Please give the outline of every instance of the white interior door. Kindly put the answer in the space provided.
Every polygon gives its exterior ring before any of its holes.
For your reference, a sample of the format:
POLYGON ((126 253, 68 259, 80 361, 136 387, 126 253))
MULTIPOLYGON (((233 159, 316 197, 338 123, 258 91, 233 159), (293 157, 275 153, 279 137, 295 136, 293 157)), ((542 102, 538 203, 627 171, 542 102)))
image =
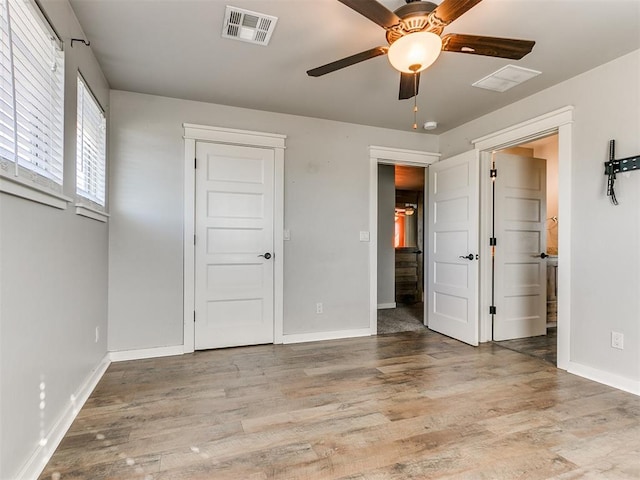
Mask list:
POLYGON ((428 169, 429 180, 428 197, 429 212, 428 217, 428 271, 427 322, 429 328, 472 345, 477 345, 479 326, 478 318, 479 272, 477 255, 479 251, 478 237, 479 219, 479 163, 478 152, 474 150, 433 164, 428 169))
POLYGON ((502 340, 542 335, 546 335, 546 260, 542 257, 546 256, 546 160, 510 154, 497 154, 494 158, 496 169, 494 215, 496 232, 494 302, 496 309, 493 325, 493 340, 502 340))
POLYGON ((272 343, 274 339, 273 217, 274 213, 274 150, 268 149, 197 142, 196 147, 197 166, 196 170, 195 243, 195 349, 204 349, 267 343, 272 343))

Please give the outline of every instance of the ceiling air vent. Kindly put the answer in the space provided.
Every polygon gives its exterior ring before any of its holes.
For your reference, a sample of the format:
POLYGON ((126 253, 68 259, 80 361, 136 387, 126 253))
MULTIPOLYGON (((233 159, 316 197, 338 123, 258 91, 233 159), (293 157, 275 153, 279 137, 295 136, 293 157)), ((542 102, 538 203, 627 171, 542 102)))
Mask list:
POLYGON ((275 28, 277 17, 267 15, 230 6, 226 8, 222 37, 229 38, 261 45, 267 45, 275 28))
POLYGON ((508 65, 472 84, 475 87, 491 90, 499 92, 503 92, 540 74, 542 72, 512 65, 508 65))

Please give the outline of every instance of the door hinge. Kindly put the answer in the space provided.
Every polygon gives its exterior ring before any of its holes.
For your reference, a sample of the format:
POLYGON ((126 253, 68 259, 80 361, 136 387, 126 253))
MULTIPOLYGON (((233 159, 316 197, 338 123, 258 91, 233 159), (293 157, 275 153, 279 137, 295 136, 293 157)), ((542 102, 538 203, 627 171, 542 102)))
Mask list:
POLYGON ((489 309, 489 313, 492 315, 496 314, 496 306, 490 306, 489 309))
POLYGON ((497 241, 496 237, 492 237, 491 236, 489 245, 491 246, 495 246, 497 245, 497 241))
POLYGON ((497 169, 491 169, 490 172, 490 178, 496 178, 497 176, 497 169))
POLYGON ((193 320, 195 323, 196 319, 196 313, 194 310, 193 315, 193 320))
POLYGON ((197 158, 194 158, 194 169, 197 169, 197 158))
POLYGON ((193 242, 195 246, 196 244, 196 236, 194 233, 193 242))

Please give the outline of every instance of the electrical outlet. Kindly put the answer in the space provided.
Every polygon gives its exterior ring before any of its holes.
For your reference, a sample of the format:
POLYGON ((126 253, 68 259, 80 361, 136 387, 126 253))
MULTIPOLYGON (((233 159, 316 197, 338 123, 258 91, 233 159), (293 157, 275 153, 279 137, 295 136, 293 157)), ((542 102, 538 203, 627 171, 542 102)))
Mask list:
POLYGON ((620 349, 624 349, 624 334, 620 332, 611 331, 611 344, 612 348, 620 349))
POLYGON ((100 336, 99 327, 96 327, 95 330, 95 343, 98 343, 100 336))
POLYGON ((322 314, 323 312, 323 304, 321 303, 317 303, 316 306, 316 313, 318 314, 322 314))

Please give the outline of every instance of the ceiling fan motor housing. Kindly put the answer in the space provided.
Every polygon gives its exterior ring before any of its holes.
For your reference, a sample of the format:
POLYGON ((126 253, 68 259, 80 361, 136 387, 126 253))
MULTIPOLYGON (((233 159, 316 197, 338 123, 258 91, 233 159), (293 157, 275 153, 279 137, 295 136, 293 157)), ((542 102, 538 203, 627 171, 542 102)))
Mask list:
POLYGON ((434 11, 437 5, 431 2, 425 1, 413 1, 398 8, 394 13, 403 20, 400 24, 387 30, 386 39, 390 45, 400 38, 410 33, 425 31, 429 31, 440 35, 445 25, 440 25, 436 18, 430 14, 434 11))

